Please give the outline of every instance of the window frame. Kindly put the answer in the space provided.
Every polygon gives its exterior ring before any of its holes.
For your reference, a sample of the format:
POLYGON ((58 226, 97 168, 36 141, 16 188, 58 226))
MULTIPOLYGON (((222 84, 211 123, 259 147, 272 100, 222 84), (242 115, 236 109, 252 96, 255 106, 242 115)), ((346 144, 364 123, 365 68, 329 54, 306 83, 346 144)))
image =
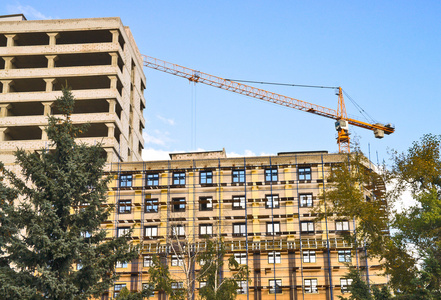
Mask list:
POLYGON ((115 267, 116 268, 126 268, 128 267, 128 263, 123 261, 117 261, 115 267))
POLYGON ((274 209, 280 208, 280 199, 278 194, 267 194, 269 195, 265 195, 265 208, 269 209, 273 208, 274 209), (270 199, 272 200, 269 200, 270 199))
POLYGON ((312 179, 312 170, 311 166, 302 166, 298 167, 298 180, 301 181, 305 181, 305 182, 313 180, 312 179))
POLYGON ((336 220, 335 223, 335 230, 339 232, 346 232, 350 230, 350 225, 348 220, 336 220))
POLYGON ((213 184, 213 171, 209 170, 199 171, 199 183, 202 185, 213 184))
POLYGON ((317 262, 317 258, 316 251, 314 250, 302 250, 302 262, 305 263, 315 263, 317 262))
POLYGON ((235 169, 237 170, 232 170, 232 183, 245 183, 246 174, 245 173, 245 169, 235 169))
POLYGON ((173 282, 171 283, 171 287, 173 290, 182 289, 183 289, 184 285, 183 286, 183 282, 173 282))
POLYGON ((143 255, 143 267, 149 267, 153 266, 153 256, 151 255, 143 255))
POLYGON ((171 227, 171 236, 181 238, 185 237, 185 225, 179 224, 173 224, 171 227))
POLYGON ((172 198, 172 212, 185 212, 186 210, 186 198, 184 197, 180 197, 178 198, 172 198))
POLYGON ((352 251, 350 250, 338 250, 337 254, 338 256, 338 262, 346 263, 347 262, 352 262, 352 251))
POLYGON ((240 222, 242 223, 233 223, 233 236, 240 237, 238 236, 242 236, 245 237, 247 232, 246 227, 247 226, 245 222, 240 222), (239 232, 238 232, 234 229, 239 228, 239 232), (243 228, 243 233, 242 231, 243 228))
POLYGON ((243 294, 247 294, 247 280, 236 280, 236 283, 238 287, 237 290, 236 289, 238 295, 243 294))
POLYGON ((301 233, 314 233, 315 231, 315 223, 312 221, 302 221, 300 222, 301 228, 301 233), (304 230, 304 226, 306 223, 306 230, 304 230), (312 226, 312 231, 311 228, 311 224, 312 226))
POLYGON ((119 177, 119 187, 124 188, 128 187, 132 187, 133 181, 133 174, 120 174, 119 177))
POLYGON ((268 264, 280 264, 281 262, 281 252, 279 251, 271 251, 269 252, 268 253, 268 264))
POLYGON ((158 238, 158 226, 144 226, 144 237, 146 238, 153 239, 158 238), (147 235, 147 229, 149 229, 151 233, 150 235, 147 235), (153 235, 153 233, 156 233, 156 235, 153 235))
POLYGON ((184 264, 184 259, 183 255, 177 255, 173 254, 172 256, 171 254, 171 264, 172 268, 174 266, 183 266, 184 264))
POLYGON ((246 199, 244 195, 242 197, 242 195, 240 196, 233 196, 232 199, 232 209, 235 210, 244 210, 246 207, 246 199))
POLYGON ((307 294, 317 294, 318 292, 318 279, 316 278, 305 278, 304 281, 304 293, 307 294), (307 285, 307 280, 310 283, 308 284, 307 285))
POLYGON ((266 225, 266 234, 267 236, 280 235, 281 233, 281 226, 280 221, 275 221, 277 222, 267 222, 266 225), (269 230, 270 229, 272 230, 269 230))
POLYGON ((264 172, 265 176, 265 182, 270 183, 277 182, 278 180, 278 169, 275 167, 271 167, 273 168, 266 168, 264 172))
POLYGON ((117 227, 117 237, 119 237, 123 236, 128 233, 130 233, 130 229, 132 228, 128 227, 124 226, 125 227, 117 227))
POLYGON ((184 171, 177 171, 172 173, 172 182, 174 186, 182 186, 186 184, 186 172, 184 171))
POLYGON ((146 173, 146 186, 151 187, 155 186, 159 186, 159 177, 160 179, 159 173, 146 173), (154 178, 149 178, 152 177, 154 178))
POLYGON ((119 295, 120 291, 124 288, 127 288, 127 284, 123 283, 117 283, 119 284, 114 284, 113 290, 114 292, 114 298, 115 298, 119 295), (118 290, 117 288, 118 286, 118 290))
POLYGON ((144 213, 157 213, 159 210, 159 202, 157 198, 145 198, 144 205, 144 213), (152 207, 149 209, 147 208, 152 207))
POLYGON ((299 194, 299 206, 302 208, 309 208, 314 206, 313 203, 313 194, 311 193, 305 193, 303 194, 299 194), (304 201, 303 197, 307 197, 306 200, 307 201, 304 201))
POLYGON ((352 284, 353 280, 354 279, 348 278, 340 278, 340 286, 341 292, 342 294, 350 292, 349 291, 349 286, 352 284))
POLYGON ((269 289, 269 294, 281 294, 282 292, 282 279, 269 279, 268 283, 269 289))
POLYGON ((199 198, 199 211, 212 211, 213 209, 213 197, 211 196, 202 196, 200 197, 199 198))
POLYGON ((247 265, 247 253, 245 252, 237 252, 239 253, 234 253, 233 256, 236 261, 239 265, 247 265))
POLYGON ((210 237, 213 236, 213 226, 212 224, 208 224, 204 223, 205 224, 199 224, 199 234, 201 237, 206 236, 210 237), (202 233, 202 229, 206 230, 205 231, 205 233, 202 233), (207 229, 209 229, 210 233, 207 233, 207 229))
POLYGON ((130 199, 121 199, 123 200, 118 200, 118 214, 131 214, 131 208, 132 200, 130 199), (121 203, 123 202, 127 202, 125 204, 121 203))

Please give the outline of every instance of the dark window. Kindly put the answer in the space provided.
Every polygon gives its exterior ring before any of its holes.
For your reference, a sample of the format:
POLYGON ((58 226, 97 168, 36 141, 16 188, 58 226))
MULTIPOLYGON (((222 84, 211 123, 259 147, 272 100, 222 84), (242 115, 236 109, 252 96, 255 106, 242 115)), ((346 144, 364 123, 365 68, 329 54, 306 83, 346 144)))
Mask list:
POLYGON ((351 262, 351 250, 339 250, 338 253, 338 261, 341 262, 351 262))
POLYGON ((154 213, 158 212, 158 199, 145 199, 145 212, 148 213, 154 213))
POLYGON ((245 236, 246 234, 246 223, 236 223, 234 224, 233 225, 233 235, 236 236, 245 236))
POLYGON ((300 194, 299 197, 300 203, 300 207, 312 207, 313 205, 313 198, 312 194, 300 194))
POLYGON ((269 279, 269 284, 270 288, 269 293, 272 294, 278 294, 282 293, 282 280, 280 279, 271 279, 270 281, 269 279))
POLYGON ((335 224, 336 231, 349 231, 349 222, 345 220, 339 220, 341 221, 336 221, 335 224))
POLYGON ((212 184, 213 182, 213 175, 212 171, 201 171, 200 174, 200 184, 212 184))
POLYGON ((130 214, 131 212, 131 200, 119 200, 118 203, 118 213, 121 214, 130 214))
POLYGON ((129 175, 120 175, 120 187, 132 187, 132 181, 133 177, 130 173, 129 175))
POLYGON ((314 222, 312 221, 305 221, 300 223, 301 225, 301 232, 308 233, 313 233, 314 231, 314 222))
POLYGON ((172 211, 175 212, 184 212, 186 208, 186 203, 185 198, 173 198, 172 201, 172 211))
POLYGON ((245 181, 245 170, 233 170, 232 173, 232 182, 235 183, 244 183, 245 181))
POLYGON ((199 200, 199 210, 202 211, 209 211, 213 210, 213 201, 212 197, 200 197, 199 200))
POLYGON ((274 168, 269 168, 271 169, 265 169, 265 181, 268 182, 277 182, 278 180, 278 170, 274 168))
POLYGON ((185 179, 186 175, 185 172, 174 172, 173 175, 173 185, 185 185, 185 179))
POLYGON ((158 235, 158 227, 156 226, 146 226, 145 229, 145 237, 148 238, 156 238, 158 235))
POLYGON ((299 167, 298 170, 298 180, 303 181, 310 181, 311 179, 311 167, 299 167))
POLYGON ((276 235, 280 234, 280 222, 267 222, 267 227, 266 225, 267 230, 267 232, 266 230, 267 235, 276 235))
POLYGON ((266 195, 265 199, 266 201, 266 208, 278 208, 280 207, 279 196, 277 195, 266 195))
POLYGON ((151 173, 146 175, 146 185, 149 186, 158 186, 159 184, 159 174, 157 173, 151 173))
POLYGON ((233 196, 232 200, 233 202, 233 206, 232 204, 233 209, 245 209, 246 204, 245 197, 246 196, 233 196))
POLYGON ((302 252, 303 258, 303 262, 306 263, 315 263, 316 261, 316 252, 313 250, 305 250, 302 252))
POLYGON ((318 293, 317 283, 317 279, 313 278, 315 279, 304 279, 304 285, 305 293, 318 293))

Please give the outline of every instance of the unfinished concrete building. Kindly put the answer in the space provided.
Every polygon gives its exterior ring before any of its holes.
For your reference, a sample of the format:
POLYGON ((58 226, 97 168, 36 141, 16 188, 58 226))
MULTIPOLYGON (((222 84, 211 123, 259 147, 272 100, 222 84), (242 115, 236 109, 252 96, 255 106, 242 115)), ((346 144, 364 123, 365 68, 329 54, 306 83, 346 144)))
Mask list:
POLYGON ((44 128, 47 123, 47 116, 60 113, 53 107, 54 100, 60 96, 62 87, 66 85, 70 87, 77 101, 72 119, 75 124, 90 123, 90 129, 81 136, 81 141, 88 143, 103 143, 108 162, 129 161, 140 161, 143 144, 142 132, 145 122, 143 117, 145 78, 142 68, 142 58, 128 27, 124 26, 119 18, 73 19, 27 21, 23 15, 0 16, 0 160, 11 165, 14 161, 13 153, 18 147, 30 151, 50 147, 44 128))
MULTIPOLYGON (((372 284, 383 284, 387 281, 381 274, 379 262, 365 258, 365 245, 361 240, 356 246, 345 240, 344 235, 354 230, 355 220, 335 215, 318 221, 312 209, 320 205, 324 189, 329 189, 332 185, 327 179, 331 168, 348 160, 347 154, 329 154, 325 152, 281 153, 276 156, 227 158, 224 151, 172 154, 170 161, 152 161, 112 164, 113 181, 108 196, 108 203, 115 206, 115 210, 103 227, 107 229, 108 238, 119 236, 132 229, 132 243, 141 245, 141 256, 134 261, 117 263, 116 270, 121 276, 119 280, 103 299, 113 299, 124 286, 132 291, 141 290, 148 280, 148 272, 154 254, 166 260, 177 283, 174 288, 181 288, 185 286, 184 265, 190 263, 185 254, 176 253, 173 248, 181 242, 197 249, 203 249, 207 235, 213 239, 222 238, 228 253, 226 260, 232 255, 241 264, 249 265, 249 281, 239 282, 238 299, 258 300, 281 299, 291 300, 334 299, 346 292, 351 281, 345 278, 350 265, 358 267, 365 278, 372 284)), ((371 185, 364 187, 366 196, 379 202, 385 190, 384 184, 378 176, 371 185)), ((165 295, 157 291, 151 299, 166 299, 165 295)), ((225 263, 222 276, 227 277, 231 275, 225 263)), ((196 291, 203 286, 205 282, 195 282, 196 291)), ((200 267, 196 263, 193 274, 198 274, 200 267)))

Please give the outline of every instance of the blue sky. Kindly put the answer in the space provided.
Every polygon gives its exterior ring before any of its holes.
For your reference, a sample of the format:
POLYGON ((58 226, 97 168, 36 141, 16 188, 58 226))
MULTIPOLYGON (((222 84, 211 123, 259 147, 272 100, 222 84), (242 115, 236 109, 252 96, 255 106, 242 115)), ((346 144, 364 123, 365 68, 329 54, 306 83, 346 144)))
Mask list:
MULTIPOLYGON (((441 134, 439 112, 441 108, 438 89, 441 79, 441 1, 435 1, 168 1, 51 1, 2 0, 0 14, 24 13, 28 19, 109 17, 118 16, 131 29, 141 53, 225 78, 313 85, 340 86, 376 121, 395 124, 397 132, 378 141, 369 130, 351 127, 352 136, 358 138, 362 150, 367 153, 369 144, 373 162, 389 159, 389 149, 404 150, 425 133, 441 134)), ((145 159, 166 158, 169 151, 214 150, 225 148, 230 155, 265 155, 279 152, 317 150, 337 151, 333 120, 264 102, 208 86, 190 84, 184 79, 154 70, 145 69, 147 79, 146 100, 145 159)), ((333 90, 323 90, 265 85, 259 87, 306 101, 336 109, 338 100, 333 90)), ((365 120, 354 105, 346 98, 347 113, 356 119, 365 120)))

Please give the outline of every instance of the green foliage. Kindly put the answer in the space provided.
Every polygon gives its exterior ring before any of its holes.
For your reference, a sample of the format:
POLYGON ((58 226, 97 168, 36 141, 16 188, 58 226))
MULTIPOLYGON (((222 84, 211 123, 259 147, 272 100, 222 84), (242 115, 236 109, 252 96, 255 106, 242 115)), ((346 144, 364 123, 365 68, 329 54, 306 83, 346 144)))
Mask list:
POLYGON ((86 129, 85 126, 77 127, 69 120, 74 106, 74 97, 68 89, 63 89, 63 95, 54 102, 65 118, 49 117, 47 133, 54 149, 28 153, 23 150, 16 151, 16 162, 21 168, 20 176, 3 168, 3 173, 8 185, 0 181, 0 239, 2 247, 0 251, 0 293, 3 299, 87 299, 92 295, 99 295, 112 285, 116 277, 114 268, 117 261, 129 261, 137 256, 137 251, 129 246, 127 236, 106 240, 106 232, 100 226, 110 213, 111 208, 105 206, 108 179, 104 175, 103 170, 105 159, 101 145, 90 146, 76 143, 74 138, 86 129), (78 264, 82 267, 78 271, 74 268, 78 264))
POLYGON ((181 300, 185 299, 185 291, 182 289, 173 289, 172 286, 178 282, 172 278, 170 273, 169 268, 165 261, 155 254, 152 258, 152 264, 148 271, 149 275, 149 287, 160 292, 163 292, 168 295, 171 300, 181 300))
POLYGON ((347 298, 341 296, 337 296, 342 300, 386 300, 393 299, 389 290, 387 286, 382 286, 381 289, 377 286, 373 286, 371 290, 366 282, 364 281, 359 271, 355 268, 351 268, 349 274, 344 278, 352 279, 352 285, 348 286, 348 290, 350 293, 349 297, 347 298))
POLYGON ((143 291, 139 292, 131 292, 125 287, 124 287, 115 299, 118 300, 142 300, 150 297, 150 296, 152 292, 150 289, 144 289, 143 291))

